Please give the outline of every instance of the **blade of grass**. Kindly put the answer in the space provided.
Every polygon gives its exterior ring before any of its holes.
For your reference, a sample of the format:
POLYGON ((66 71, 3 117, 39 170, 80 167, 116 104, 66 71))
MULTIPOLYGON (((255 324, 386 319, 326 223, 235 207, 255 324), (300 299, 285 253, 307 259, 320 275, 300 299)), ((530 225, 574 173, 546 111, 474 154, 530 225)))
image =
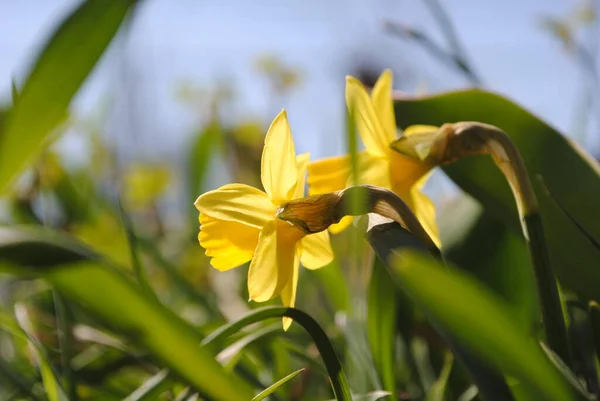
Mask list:
POLYGON ((23 170, 49 138, 52 131, 64 118, 69 104, 106 49, 136 0, 88 0, 80 4, 71 14, 66 17, 51 36, 36 59, 17 99, 9 113, 0 140, 0 192, 5 192, 18 173, 23 170))
POLYGON ((444 364, 441 372, 438 378, 429 390, 426 396, 425 401, 444 401, 446 389, 448 384, 449 377, 453 367, 454 359, 451 353, 447 353, 445 357, 444 364))
POLYGON ((274 392, 280 387, 300 374, 306 370, 306 368, 302 368, 284 377, 276 382, 272 385, 255 396, 251 401, 260 401, 264 399, 274 392))
POLYGON ((218 343, 228 336, 237 332, 247 325, 271 318, 278 317, 280 318, 286 316, 291 318, 302 326, 311 336, 317 348, 320 353, 326 368, 331 382, 334 394, 339 401, 351 401, 352 399, 348 383, 343 369, 335 351, 329 339, 326 334, 317 322, 307 314, 297 309, 281 307, 265 307, 256 309, 237 320, 221 327, 205 338, 203 344, 210 343, 218 343))
MULTIPOLYGON (((448 344, 455 355, 462 363, 477 386, 484 400, 500 400, 505 401, 514 399, 510 390, 504 378, 476 355, 468 350, 456 339, 454 335, 435 321, 430 319, 431 323, 448 344)), ((431 253, 435 251, 430 249, 397 223, 374 224, 369 230, 367 236, 369 243, 373 247, 379 258, 383 260, 392 278, 398 283, 397 275, 392 268, 391 259, 399 253, 417 250, 431 253)))
POLYGON ((514 319, 510 310, 502 301, 467 275, 456 270, 446 270, 434 260, 412 251, 408 251, 403 255, 396 255, 392 263, 397 281, 426 312, 454 334, 460 342, 504 372, 517 378, 528 385, 541 399, 554 400, 570 400, 575 398, 565 379, 549 361, 534 341, 523 333, 514 319))
POLYGON ((71 365, 71 359, 73 355, 73 340, 71 315, 66 302, 57 291, 53 291, 53 294, 57 324, 57 334, 60 348, 61 366, 61 371, 66 389, 68 393, 68 399, 74 401, 78 399, 76 378, 71 365))
POLYGON ((252 397, 253 390, 245 381, 226 373, 214 359, 212 353, 198 345, 203 341, 197 330, 160 303, 147 297, 123 270, 103 263, 102 259, 81 245, 53 231, 10 228, 0 228, 0 260, 19 266, 10 268, 3 264, 3 270, 23 276, 43 278, 66 297, 73 300, 114 330, 145 348, 187 382, 213 399, 227 401, 246 400, 252 397))
POLYGON ((396 374, 395 370, 397 317, 398 313, 398 300, 396 286, 380 259, 375 258, 370 280, 367 299, 367 333, 375 365, 383 383, 383 389, 391 393, 389 399, 393 399, 396 393, 396 374))
POLYGON ((15 315, 23 332, 27 337, 32 350, 36 357, 36 361, 41 375, 44 388, 49 401, 69 401, 48 359, 44 349, 37 339, 34 335, 32 325, 28 315, 27 309, 24 304, 17 304, 15 307, 15 315))

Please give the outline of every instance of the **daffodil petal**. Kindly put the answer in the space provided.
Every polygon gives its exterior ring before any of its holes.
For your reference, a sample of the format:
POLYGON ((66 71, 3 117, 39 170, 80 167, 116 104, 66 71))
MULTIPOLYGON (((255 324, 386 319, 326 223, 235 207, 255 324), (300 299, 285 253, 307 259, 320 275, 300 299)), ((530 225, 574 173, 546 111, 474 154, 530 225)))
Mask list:
MULTIPOLYGON (((282 290, 280 295, 283 305, 287 307, 293 307, 295 306, 297 287, 298 283, 299 269, 299 258, 296 256, 294 260, 294 263, 292 272, 291 277, 286 286, 282 290)), ((287 331, 291 325, 294 319, 287 317, 282 318, 283 327, 284 331, 287 331)))
POLYGON ((323 231, 318 233, 305 236, 301 241, 301 264, 306 268, 312 270, 318 269, 332 262, 334 257, 333 251, 331 247, 329 235, 327 231, 323 231))
POLYGON ((438 131, 439 127, 428 125, 412 125, 403 130, 402 136, 410 136, 415 134, 424 133, 434 132, 438 131))
POLYGON ((393 152, 390 158, 390 174, 391 188, 397 195, 409 194, 412 188, 416 186, 421 189, 431 171, 433 166, 429 164, 420 162, 396 152, 393 152))
MULTIPOLYGON (((359 163, 358 167, 359 175, 358 184, 367 184, 389 189, 391 189, 390 172, 390 164, 389 159, 377 157, 368 154, 363 157, 359 158, 359 163)), ((348 184, 351 185, 350 181, 348 184)))
POLYGON ((295 192, 296 186, 298 179, 298 171, 296 159, 295 148, 286 112, 283 109, 275 118, 271 124, 265 138, 265 143, 262 155, 261 164, 261 180, 266 192, 273 201, 278 202, 291 200, 295 192))
POLYGON ((419 189, 415 186, 410 193, 410 205, 416 216, 421 224, 438 248, 441 248, 441 241, 439 236, 439 232, 436 220, 436 215, 435 206, 432 200, 419 189))
POLYGON ((198 237, 200 244, 205 250, 207 256, 211 258, 210 264, 217 269, 223 271, 237 267, 251 260, 258 242, 260 230, 256 228, 232 221, 219 220, 204 214, 200 214, 199 220, 201 225, 198 237))
POLYGON ((295 192, 293 198, 295 199, 304 197, 305 192, 305 188, 307 169, 308 164, 310 156, 309 152, 296 156, 297 169, 298 173, 297 174, 298 180, 296 185, 295 192))
POLYGON ((331 234, 338 234, 344 230, 352 224, 354 220, 354 216, 346 216, 341 219, 339 223, 335 224, 332 224, 328 229, 331 234))
POLYGON ((300 231, 285 222, 277 220, 271 220, 265 224, 260 233, 257 247, 249 269, 248 278, 248 288, 250 299, 260 303, 278 296, 291 278, 292 270, 296 256, 296 244, 302 235, 300 231))
POLYGON ((376 113, 371 100, 364 87, 358 80, 352 77, 346 77, 346 101, 348 109, 355 123, 360 136, 368 152, 375 156, 384 157, 390 152, 389 148, 390 140, 386 134, 377 114, 376 113))
POLYGON ((396 131, 397 131, 392 97, 393 81, 393 75, 390 69, 386 69, 380 76, 373 89, 371 95, 372 102, 376 113, 381 123, 388 145, 394 140, 397 139, 396 131))
POLYGON ((205 214, 219 220, 232 221, 237 222, 260 229, 262 228, 267 221, 272 220, 275 214, 275 206, 264 192, 250 186, 242 184, 228 184, 217 189, 206 193, 200 196, 194 204, 201 214, 205 214))
MULTIPOLYGON (((319 160, 308 164, 308 177, 307 181, 309 186, 309 195, 328 193, 344 189, 347 186, 351 172, 351 161, 349 155, 343 155, 319 160)), ((359 160, 364 157, 369 155, 365 151, 357 153, 359 160)))

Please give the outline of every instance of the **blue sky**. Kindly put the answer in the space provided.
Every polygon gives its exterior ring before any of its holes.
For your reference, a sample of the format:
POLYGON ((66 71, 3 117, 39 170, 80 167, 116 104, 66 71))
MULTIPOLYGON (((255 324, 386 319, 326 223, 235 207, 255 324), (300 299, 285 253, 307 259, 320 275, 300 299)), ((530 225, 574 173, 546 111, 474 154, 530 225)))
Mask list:
MULTIPOLYGON (((107 134, 115 138, 134 135, 140 152, 151 155, 176 154, 183 148, 197 119, 191 110, 175 100, 175 88, 180 82, 191 81, 200 86, 213 84, 217 78, 234 83, 238 93, 233 120, 257 115, 267 121, 283 107, 287 108, 299 152, 309 151, 317 157, 343 153, 342 129, 344 76, 361 60, 394 69, 401 89, 412 91, 422 84, 431 92, 464 87, 467 81, 442 65, 416 45, 385 34, 382 27, 386 20, 400 21, 426 31, 437 40, 444 41, 427 9, 421 2, 396 0, 260 1, 204 0, 147 0, 139 9, 128 35, 116 41, 76 100, 74 106, 81 114, 90 114, 107 95, 114 100, 107 134), (279 104, 269 104, 264 81, 258 80, 252 68, 255 57, 264 53, 274 53, 287 63, 298 67, 303 73, 304 85, 279 104)), ((489 88, 511 97, 566 133, 573 127, 573 111, 582 86, 579 69, 549 34, 540 28, 539 19, 542 15, 564 15, 578 3, 566 0, 482 2, 462 0, 441 1, 449 12, 473 64, 489 88)), ((77 1, 71 0, 21 0, 0 2, 0 95, 9 96, 11 76, 22 77, 28 62, 51 28, 77 1)))

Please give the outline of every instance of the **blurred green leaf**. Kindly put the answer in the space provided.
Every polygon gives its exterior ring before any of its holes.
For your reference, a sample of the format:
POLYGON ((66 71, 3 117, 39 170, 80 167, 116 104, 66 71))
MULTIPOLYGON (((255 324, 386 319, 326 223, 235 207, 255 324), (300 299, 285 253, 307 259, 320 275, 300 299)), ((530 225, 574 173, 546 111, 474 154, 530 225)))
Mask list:
MULTIPOLYGON (((563 216, 558 216, 542 208, 542 216, 556 272, 562 284, 587 298, 600 299, 600 269, 593 268, 600 257, 600 211, 600 169, 599 164, 574 144, 548 125, 524 109, 499 95, 479 90, 468 90, 421 98, 403 98, 395 100, 396 123, 402 128, 415 124, 426 124, 440 126, 446 122, 476 121, 494 125, 505 131, 518 147, 533 182, 538 175, 542 176, 563 216), (574 231, 580 231, 579 237, 589 237, 583 241, 577 241, 567 238, 574 231), (583 187, 586 195, 581 196, 583 187)), ((521 229, 515 202, 505 179, 488 156, 473 156, 444 167, 444 171, 464 190, 483 204, 486 210, 520 233, 521 229)), ((540 197, 539 189, 535 193, 540 197)))
POLYGON ((148 298, 134 282, 120 270, 104 264, 101 258, 74 241, 53 231, 12 228, 0 228, 0 260, 12 264, 12 267, 1 266, 10 273, 45 279, 64 295, 76 302, 114 329, 147 349, 157 358, 192 385, 216 400, 246 400, 252 397, 252 389, 240 379, 225 373, 209 351, 201 347, 202 338, 193 327, 152 298, 148 298))
POLYGON ((260 401, 264 399, 268 396, 276 391, 280 387, 300 374, 306 370, 304 367, 284 377, 272 385, 255 396, 251 401, 260 401))
POLYGON ((171 383, 167 379, 169 372, 165 368, 148 379, 138 388, 127 397, 123 401, 133 401, 154 400, 158 398, 160 394, 167 390, 167 389, 171 383))
POLYGON ((192 197, 200 195, 203 187, 203 182, 208 170, 211 161, 216 152, 218 151, 222 141, 222 129, 218 121, 215 120, 208 124, 204 130, 198 134, 191 148, 188 156, 189 176, 190 181, 189 186, 190 193, 192 197))
POLYGON ((454 361, 453 355, 449 351, 445 356, 444 364, 441 372, 439 376, 435 382, 429 390, 426 396, 425 401, 444 401, 449 378, 451 373, 454 361))
POLYGON ((519 326, 510 309, 502 300, 466 274, 454 269, 448 270, 433 259, 408 250, 405 254, 396 256, 393 265, 398 276, 398 282, 407 292, 428 314, 436 319, 445 327, 463 344, 505 373, 512 376, 526 384, 540 399, 553 400, 567 400, 575 399, 565 379, 546 357, 533 338, 529 337, 519 326))
POLYGON ((473 199, 467 195, 463 195, 445 206, 439 219, 439 224, 445 259, 468 271, 502 296, 514 307, 514 313, 524 329, 528 329, 539 320, 539 310, 537 293, 529 253, 521 235, 510 230, 504 223, 487 212, 473 199))
POLYGON ((35 357, 41 376, 46 395, 50 401, 67 401, 68 399, 51 365, 48 360, 45 350, 38 340, 34 335, 32 324, 30 320, 26 306, 23 304, 17 304, 15 307, 15 314, 21 328, 28 339, 35 357))
POLYGON ((393 399, 396 392, 396 374, 395 370, 396 360, 396 339, 398 308, 397 288, 384 265, 379 258, 375 258, 367 295, 367 333, 373 359, 383 384, 383 389, 390 392, 390 399, 393 399))
POLYGON ((39 54, 29 74, 15 103, 10 111, 0 139, 0 191, 6 191, 7 187, 17 175, 37 153, 50 137, 51 133, 64 118, 68 105, 111 41, 131 7, 136 4, 136 0, 89 0, 80 4, 60 25, 52 35, 39 54))

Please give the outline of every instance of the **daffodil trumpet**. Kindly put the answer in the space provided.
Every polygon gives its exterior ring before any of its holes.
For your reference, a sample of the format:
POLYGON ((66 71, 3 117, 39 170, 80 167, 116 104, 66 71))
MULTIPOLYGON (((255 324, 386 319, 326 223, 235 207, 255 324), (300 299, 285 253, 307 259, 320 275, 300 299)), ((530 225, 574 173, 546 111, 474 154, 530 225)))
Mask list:
POLYGON ((294 200, 281 204, 278 208, 276 214, 278 219, 289 222, 307 234, 313 234, 327 230, 333 224, 337 224, 344 216, 358 216, 370 213, 375 213, 395 221, 421 241, 425 246, 436 254, 439 254, 439 250, 433 240, 407 204, 400 197, 390 190, 370 185, 359 185, 330 193, 310 196, 305 198, 294 200))
POLYGON ((413 158, 429 166, 447 164, 471 155, 489 154, 505 176, 512 190, 517 204, 534 269, 544 325, 548 344, 563 360, 569 366, 572 362, 566 327, 555 274, 552 269, 536 197, 525 165, 517 148, 508 135, 498 127, 477 122, 460 122, 451 124, 444 124, 438 129, 402 137, 391 144, 391 148, 404 156, 413 158))

